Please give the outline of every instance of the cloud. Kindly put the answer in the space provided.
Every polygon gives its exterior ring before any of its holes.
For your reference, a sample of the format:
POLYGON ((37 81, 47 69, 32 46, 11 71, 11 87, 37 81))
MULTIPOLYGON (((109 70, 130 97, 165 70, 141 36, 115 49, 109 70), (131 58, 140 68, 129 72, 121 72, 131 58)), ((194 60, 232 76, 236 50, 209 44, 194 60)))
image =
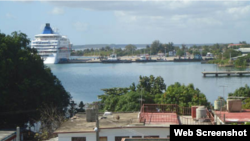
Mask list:
POLYGON ((87 23, 79 22, 75 22, 74 24, 73 22, 73 27, 78 31, 86 31, 88 27, 88 24, 87 23))
POLYGON ((224 24, 220 21, 213 18, 194 18, 196 19, 191 19, 187 21, 191 24, 193 24, 197 26, 201 25, 210 26, 220 26, 224 24))
POLYGON ((30 3, 34 1, 35 0, 13 0, 11 1, 17 2, 26 3, 30 3))
POLYGON ((233 14, 246 14, 250 13, 250 5, 246 5, 248 6, 235 7, 231 8, 228 9, 228 13, 233 14))
POLYGON ((12 19, 16 19, 16 17, 9 13, 8 12, 5 16, 7 17, 5 18, 12 19))
POLYGON ((64 14, 64 12, 63 8, 56 7, 50 12, 55 15, 60 15, 64 14))
POLYGON ((238 22, 243 23, 249 23, 250 5, 249 0, 39 0, 43 3, 48 3, 55 6, 61 6, 74 8, 78 8, 89 9, 97 11, 112 11, 117 19, 120 25, 128 26, 143 27, 160 28, 164 29, 169 28, 173 29, 176 28, 191 27, 194 29, 198 28, 214 27, 214 29, 219 28, 223 25, 228 25, 229 22, 233 25, 239 25, 238 22), (130 25, 126 24, 129 23, 130 25))

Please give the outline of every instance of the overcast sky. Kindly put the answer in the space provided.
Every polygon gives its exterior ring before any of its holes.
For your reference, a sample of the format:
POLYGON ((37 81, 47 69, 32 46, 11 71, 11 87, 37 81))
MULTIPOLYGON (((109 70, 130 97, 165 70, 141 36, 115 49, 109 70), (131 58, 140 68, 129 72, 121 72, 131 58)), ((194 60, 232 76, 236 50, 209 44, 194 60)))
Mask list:
POLYGON ((244 1, 190 1, 186 0, 182 1, 144 1, 130 1, 126 2, 122 1, 96 1, 92 2, 88 1, 61 2, 43 1, 30 1, 15 2, 0 1, 0 30, 2 33, 9 34, 14 31, 20 31, 26 33, 30 39, 34 39, 34 35, 41 33, 46 23, 50 23, 51 27, 59 29, 60 34, 68 36, 71 41, 74 45, 95 44, 147 44, 151 43, 155 40, 159 40, 163 43, 174 42, 175 44, 206 43, 237 43, 242 40, 250 43, 250 1, 244 1))

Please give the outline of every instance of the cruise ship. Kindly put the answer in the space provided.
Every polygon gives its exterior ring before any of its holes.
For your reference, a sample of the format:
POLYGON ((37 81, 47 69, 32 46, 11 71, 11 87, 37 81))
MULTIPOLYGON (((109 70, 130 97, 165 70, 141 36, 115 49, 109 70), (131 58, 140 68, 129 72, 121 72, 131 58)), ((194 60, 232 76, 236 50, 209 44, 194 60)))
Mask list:
POLYGON ((31 48, 33 48, 37 49, 38 53, 44 61, 44 64, 55 64, 60 62, 61 61, 66 61, 69 59, 72 47, 72 45, 69 40, 66 36, 62 36, 58 33, 52 30, 49 23, 46 23, 46 25, 44 29, 42 34, 35 35, 35 39, 31 41, 31 48))

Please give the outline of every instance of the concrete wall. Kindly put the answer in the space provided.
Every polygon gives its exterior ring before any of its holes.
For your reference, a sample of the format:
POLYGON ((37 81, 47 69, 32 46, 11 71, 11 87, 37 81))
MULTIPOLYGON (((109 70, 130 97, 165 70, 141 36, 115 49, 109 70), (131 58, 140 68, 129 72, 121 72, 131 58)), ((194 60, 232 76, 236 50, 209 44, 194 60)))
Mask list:
POLYGON ((224 125, 225 124, 215 113, 214 116, 214 121, 216 124, 217 125, 224 125))
POLYGON ((123 141, 170 141, 170 139, 126 139, 123 141))
POLYGON ((86 137, 86 141, 95 141, 96 139, 96 134, 94 133, 70 133, 66 134, 58 134, 58 141, 71 141, 71 138, 74 137, 86 137))
MULTIPOLYGON (((115 141, 115 137, 118 136, 129 136, 131 139, 132 137, 133 136, 142 136, 142 138, 145 136, 158 136, 161 138, 167 138, 168 135, 170 135, 170 128, 122 128, 120 129, 101 129, 100 133, 99 131, 99 136, 102 137, 107 137, 108 139, 108 141, 115 141)), ((95 141, 96 139, 96 134, 94 133, 69 133, 67 134, 58 134, 58 137, 59 141, 71 141, 71 138, 74 137, 86 137, 86 141, 95 141)))

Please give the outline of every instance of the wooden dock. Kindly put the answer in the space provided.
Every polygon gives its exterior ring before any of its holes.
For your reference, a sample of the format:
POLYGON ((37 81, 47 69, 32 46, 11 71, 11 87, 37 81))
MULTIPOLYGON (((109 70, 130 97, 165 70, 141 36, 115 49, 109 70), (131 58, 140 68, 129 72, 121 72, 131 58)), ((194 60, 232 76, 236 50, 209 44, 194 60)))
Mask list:
POLYGON ((233 75, 237 75, 242 76, 244 74, 250 74, 250 71, 209 71, 205 72, 202 72, 204 77, 207 77, 205 76, 211 74, 216 76, 216 77, 220 74, 226 74, 228 76, 233 75))

